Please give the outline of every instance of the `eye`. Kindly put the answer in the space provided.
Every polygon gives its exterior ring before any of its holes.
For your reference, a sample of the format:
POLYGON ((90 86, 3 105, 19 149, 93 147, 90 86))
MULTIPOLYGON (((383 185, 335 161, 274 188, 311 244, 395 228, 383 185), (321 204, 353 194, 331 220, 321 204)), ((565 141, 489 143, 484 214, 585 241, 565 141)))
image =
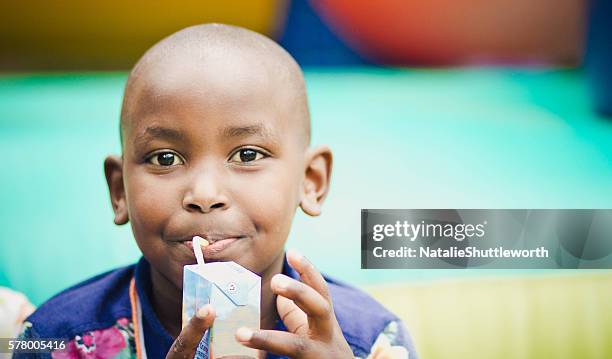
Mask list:
POLYGON ((234 153, 230 159, 230 162, 234 162, 245 163, 252 162, 263 158, 268 156, 267 155, 258 150, 250 148, 243 148, 234 153))
POLYGON ((167 167, 184 164, 180 157, 176 154, 172 152, 168 151, 162 151, 164 152, 153 153, 147 160, 147 162, 157 166, 167 167))

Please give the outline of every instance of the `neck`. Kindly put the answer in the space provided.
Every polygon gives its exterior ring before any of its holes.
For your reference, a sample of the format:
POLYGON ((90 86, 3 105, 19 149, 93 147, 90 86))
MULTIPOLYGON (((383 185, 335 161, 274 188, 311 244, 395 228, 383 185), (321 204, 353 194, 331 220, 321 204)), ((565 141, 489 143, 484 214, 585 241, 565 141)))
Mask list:
MULTIPOLYGON (((152 305, 155 312, 162 325, 174 339, 178 336, 181 330, 182 310, 182 290, 176 287, 173 283, 151 266, 152 296, 152 305)), ((271 278, 276 274, 282 272, 284 257, 283 251, 266 270, 262 273, 261 280, 262 287, 261 294, 261 312, 260 321, 261 329, 274 329, 277 319, 279 319, 276 307, 276 295, 272 291, 270 285, 271 278)))
POLYGON ((178 288, 168 279, 151 266, 152 296, 151 304, 159 320, 163 326, 173 338, 177 338, 181 329, 182 307, 182 291, 178 288))

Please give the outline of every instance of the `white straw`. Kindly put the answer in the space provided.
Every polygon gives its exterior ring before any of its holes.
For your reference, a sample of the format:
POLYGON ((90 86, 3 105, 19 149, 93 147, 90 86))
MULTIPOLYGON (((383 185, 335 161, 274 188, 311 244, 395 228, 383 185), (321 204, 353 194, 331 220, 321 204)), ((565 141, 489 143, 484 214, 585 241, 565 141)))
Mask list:
POLYGON ((204 240, 204 239, 198 236, 194 236, 192 240, 192 241, 194 252, 197 262, 198 265, 204 265, 205 263, 203 256, 202 250, 201 248, 202 242, 208 242, 204 240))

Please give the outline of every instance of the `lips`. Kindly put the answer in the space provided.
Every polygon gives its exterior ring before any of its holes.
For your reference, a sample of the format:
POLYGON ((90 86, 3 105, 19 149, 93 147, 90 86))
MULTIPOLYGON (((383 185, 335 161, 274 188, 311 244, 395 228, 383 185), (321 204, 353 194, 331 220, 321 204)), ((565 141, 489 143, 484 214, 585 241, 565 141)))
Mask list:
POLYGON ((203 255, 205 259, 214 259, 219 256, 222 252, 238 240, 246 238, 247 236, 241 234, 214 232, 216 233, 197 233, 171 240, 171 242, 177 242, 185 246, 193 254, 193 242, 192 240, 194 236, 198 236, 206 240, 208 244, 201 247, 203 255))
MULTIPOLYGON (((225 238, 216 240, 212 242, 209 239, 208 242, 211 243, 207 246, 202 246, 202 253, 205 258, 209 258, 213 257, 221 252, 228 247, 233 243, 244 237, 227 237, 225 238)), ((182 242, 193 252, 193 241, 191 240, 182 242)))

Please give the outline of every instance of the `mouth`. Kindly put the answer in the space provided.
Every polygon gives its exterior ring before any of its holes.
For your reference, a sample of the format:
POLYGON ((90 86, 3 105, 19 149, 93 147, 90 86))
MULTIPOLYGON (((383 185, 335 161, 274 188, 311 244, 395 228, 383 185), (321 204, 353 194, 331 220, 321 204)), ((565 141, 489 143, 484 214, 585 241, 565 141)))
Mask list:
POLYGON ((193 252, 193 237, 197 235, 204 239, 208 244, 201 245, 202 252, 205 259, 213 259, 229 247, 234 243, 241 239, 247 238, 246 236, 240 235, 220 235, 194 234, 194 235, 177 242, 187 247, 192 254, 193 252))

